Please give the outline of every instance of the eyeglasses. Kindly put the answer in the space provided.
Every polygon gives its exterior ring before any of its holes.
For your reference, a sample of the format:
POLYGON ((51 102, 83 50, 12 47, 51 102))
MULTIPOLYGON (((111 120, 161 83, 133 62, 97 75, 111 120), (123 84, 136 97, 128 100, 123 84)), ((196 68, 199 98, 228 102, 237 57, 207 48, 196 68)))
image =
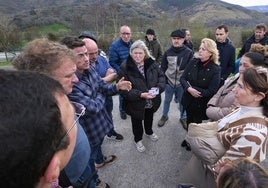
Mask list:
POLYGON ((123 35, 130 35, 132 33, 120 33, 123 35))
POLYGON ((64 137, 69 134, 69 133, 76 124, 80 117, 84 115, 85 113, 86 108, 81 104, 76 102, 71 102, 71 103, 73 106, 75 111, 75 115, 77 116, 74 122, 70 128, 69 128, 64 136, 64 137))
POLYGON ((71 104, 73 105, 75 112, 76 117, 74 122, 73 123, 70 127, 62 137, 60 140, 59 144, 58 144, 57 148, 60 147, 61 144, 63 140, 70 132, 76 124, 81 116, 83 116, 85 113, 86 108, 81 104, 76 102, 72 102, 71 100, 71 104))

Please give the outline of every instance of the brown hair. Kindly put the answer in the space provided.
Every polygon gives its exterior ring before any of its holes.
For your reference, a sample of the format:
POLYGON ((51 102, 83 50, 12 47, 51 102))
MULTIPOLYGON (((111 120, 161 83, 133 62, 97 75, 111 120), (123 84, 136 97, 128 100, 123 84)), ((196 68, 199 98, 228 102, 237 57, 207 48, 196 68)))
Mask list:
POLYGON ((268 187, 268 174, 266 170, 260 165, 254 161, 249 159, 243 158, 232 163, 231 166, 220 175, 217 184, 217 188, 263 188, 268 187))
POLYGON ((252 68, 245 70, 243 73, 243 81, 247 88, 248 87, 249 87, 253 93, 262 93, 265 95, 260 104, 263 108, 263 114, 268 117, 268 77, 268 72, 267 68, 263 68, 257 69, 259 68, 253 69, 252 68))

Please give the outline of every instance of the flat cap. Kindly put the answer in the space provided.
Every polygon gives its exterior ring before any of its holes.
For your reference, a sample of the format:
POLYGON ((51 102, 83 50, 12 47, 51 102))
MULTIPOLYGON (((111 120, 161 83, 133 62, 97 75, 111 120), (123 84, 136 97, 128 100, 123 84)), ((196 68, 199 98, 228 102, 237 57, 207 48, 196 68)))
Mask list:
POLYGON ((185 31, 179 29, 174 31, 173 31, 170 36, 173 37, 185 38, 185 34, 186 36, 185 31))

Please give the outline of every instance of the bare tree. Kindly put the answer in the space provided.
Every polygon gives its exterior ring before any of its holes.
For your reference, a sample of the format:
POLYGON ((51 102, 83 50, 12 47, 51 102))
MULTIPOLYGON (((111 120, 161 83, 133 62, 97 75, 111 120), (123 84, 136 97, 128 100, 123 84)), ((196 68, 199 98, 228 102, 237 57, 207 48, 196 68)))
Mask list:
POLYGON ((118 22, 119 24, 119 12, 120 8, 117 2, 112 2, 108 7, 107 13, 108 11, 108 16, 109 16, 112 22, 114 33, 114 38, 116 38, 118 34, 117 35, 118 31, 117 33, 119 27, 118 22))
POLYGON ((15 53, 14 49, 16 45, 20 43, 21 39, 21 34, 17 27, 13 24, 12 25, 11 19, 6 16, 2 15, 1 17, 0 15, 0 51, 1 51, 5 52, 6 60, 7 61, 9 60, 7 55, 8 51, 9 53, 13 53, 15 56, 14 52, 15 53))

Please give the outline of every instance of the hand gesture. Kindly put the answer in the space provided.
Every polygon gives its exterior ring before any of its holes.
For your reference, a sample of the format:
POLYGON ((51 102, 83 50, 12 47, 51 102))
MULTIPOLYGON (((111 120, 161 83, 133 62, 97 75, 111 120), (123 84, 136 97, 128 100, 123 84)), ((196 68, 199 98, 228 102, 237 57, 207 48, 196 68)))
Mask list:
POLYGON ((124 77, 122 77, 116 85, 117 90, 127 90, 128 91, 132 89, 132 86, 131 82, 127 81, 124 80, 124 77))

